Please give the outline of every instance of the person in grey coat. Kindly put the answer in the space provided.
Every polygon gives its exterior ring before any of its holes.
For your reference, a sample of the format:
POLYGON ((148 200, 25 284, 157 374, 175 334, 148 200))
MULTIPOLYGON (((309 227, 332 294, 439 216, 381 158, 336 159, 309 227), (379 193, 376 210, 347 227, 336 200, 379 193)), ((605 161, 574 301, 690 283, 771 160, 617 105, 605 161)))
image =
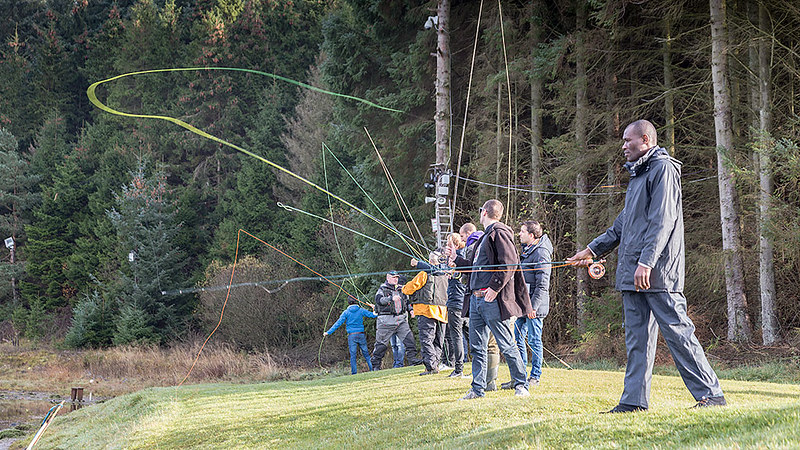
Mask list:
POLYGON ((696 407, 722 406, 726 403, 719 381, 694 333, 695 328, 687 313, 686 299, 683 294, 685 273, 681 180, 681 163, 670 156, 665 149, 658 147, 655 127, 649 121, 639 120, 628 125, 623 134, 623 151, 627 161, 625 167, 631 176, 626 192, 624 208, 609 229, 567 260, 575 265, 586 266, 595 257, 605 255, 618 246, 618 263, 615 288, 621 292, 623 300, 627 362, 623 393, 618 405, 608 412, 614 413, 645 410, 649 407, 650 388, 659 327, 683 381, 697 402, 696 407))
MULTIPOLYGON (((527 367, 527 356, 526 339, 531 351, 531 371, 528 380, 529 386, 535 386, 539 384, 543 355, 542 331, 543 320, 549 312, 550 297, 549 292, 553 247, 552 243, 539 222, 535 220, 529 220, 522 223, 518 235, 523 248, 520 257, 521 268, 528 288, 533 312, 526 316, 518 317, 515 323, 515 332, 516 342, 522 358, 523 366, 527 367)), ((512 383, 508 382, 501 385, 503 389, 512 389, 512 383)))

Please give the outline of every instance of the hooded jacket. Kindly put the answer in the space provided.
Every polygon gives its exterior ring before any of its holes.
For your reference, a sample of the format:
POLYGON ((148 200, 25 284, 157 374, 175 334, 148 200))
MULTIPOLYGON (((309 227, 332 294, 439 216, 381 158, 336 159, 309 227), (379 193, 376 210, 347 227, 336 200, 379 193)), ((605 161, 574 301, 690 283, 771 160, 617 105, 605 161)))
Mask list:
POLYGON ((416 278, 403 287, 403 293, 409 295, 412 304, 421 304, 443 306, 447 305, 447 298, 448 277, 447 273, 423 261, 418 261, 416 267, 427 273, 427 280, 419 286, 413 285, 416 278))
POLYGON ((327 332, 330 335, 344 323, 348 334, 358 332, 364 332, 363 317, 374 318, 378 316, 376 314, 361 307, 358 305, 354 304, 348 306, 342 313, 339 318, 327 332))
POLYGON ((536 244, 530 244, 524 247, 520 257, 523 269, 524 278, 529 287, 530 298, 532 307, 536 312, 536 317, 542 319, 546 317, 549 312, 549 303, 550 299, 549 292, 553 246, 547 234, 543 234, 536 244))
POLYGON ((640 264, 651 268, 650 289, 643 292, 682 292, 684 287, 685 271, 684 244, 684 227, 682 211, 681 162, 671 157, 664 148, 654 147, 639 159, 625 164, 631 176, 626 193, 624 208, 607 231, 593 240, 588 246, 596 256, 605 255, 618 246, 618 264, 616 276, 616 289, 620 291, 635 291, 634 274, 640 264))

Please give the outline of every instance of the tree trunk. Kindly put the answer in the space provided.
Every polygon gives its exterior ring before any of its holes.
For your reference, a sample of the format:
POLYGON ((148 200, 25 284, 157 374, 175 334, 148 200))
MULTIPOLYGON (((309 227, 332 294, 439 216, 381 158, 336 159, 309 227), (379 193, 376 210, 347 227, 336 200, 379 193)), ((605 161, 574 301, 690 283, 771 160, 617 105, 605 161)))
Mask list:
POLYGON ((675 156, 675 122, 673 84, 673 75, 671 61, 671 19, 668 17, 664 19, 665 38, 663 48, 663 69, 665 96, 664 104, 665 112, 665 116, 664 145, 670 155, 675 156))
POLYGON ((497 106, 496 129, 496 150, 495 187, 495 199, 499 199, 499 186, 501 166, 501 162, 503 154, 502 149, 502 104, 502 83, 498 83, 497 88, 497 106))
MULTIPOLYGON (((620 110, 617 97, 618 80, 616 66, 614 62, 617 47, 613 36, 616 34, 616 26, 608 35, 610 51, 606 53, 605 81, 606 103, 607 113, 605 127, 606 138, 608 143, 610 152, 606 166, 606 185, 613 186, 617 184, 616 175, 616 170, 619 165, 619 158, 613 156, 618 154, 621 147, 620 118, 620 110)), ((615 195, 608 195, 606 201, 607 223, 613 223, 619 211, 619 203, 615 195)), ((615 260, 613 254, 607 256, 608 279, 612 279, 615 268, 615 260)), ((613 188, 609 187, 609 191, 613 188)))
MULTIPOLYGON (((586 6, 584 0, 577 0, 577 21, 575 50, 576 54, 576 103, 575 126, 576 150, 579 155, 578 159, 583 159, 579 156, 588 150, 587 133, 587 118, 588 104, 587 95, 586 52, 584 46, 584 29, 586 22, 586 6)), ((584 194, 588 193, 588 177, 583 168, 579 168, 576 177, 576 246, 579 251, 587 247, 588 241, 587 213, 588 197, 584 194)), ((586 292, 588 279, 588 273, 584 270, 577 270, 576 311, 578 330, 582 332, 585 328, 585 306, 587 298, 586 292)))
MULTIPOLYGON (((541 175, 541 147, 543 140, 542 119, 543 113, 542 100, 543 78, 537 71, 533 62, 536 56, 538 46, 541 41, 541 26, 535 17, 531 22, 531 58, 532 62, 531 89, 531 181, 532 186, 531 201, 531 207, 535 217, 539 218, 544 211, 541 202, 541 197, 537 191, 542 190, 541 175)), ((536 2, 532 2, 532 7, 536 8, 536 2)))
POLYGON ((764 345, 771 345, 779 340, 779 329, 775 304, 775 291, 773 247, 773 243, 768 234, 768 228, 772 219, 771 214, 773 183, 771 161, 771 140, 769 136, 771 125, 771 88, 770 43, 766 37, 772 34, 768 32, 769 26, 769 20, 765 6, 760 2, 758 6, 759 39, 758 43, 759 63, 759 89, 760 97, 759 120, 761 145, 758 146, 759 150, 760 212, 760 221, 759 225, 760 239, 759 265, 762 321, 762 337, 764 345))
POLYGON ((727 70, 728 46, 725 13, 725 0, 710 0, 710 7, 712 42, 712 60, 711 65, 713 86, 715 131, 716 137, 718 176, 723 247, 728 314, 728 339, 732 341, 749 341, 753 337, 747 310, 747 301, 743 285, 744 281, 739 233, 738 229, 739 219, 736 203, 736 192, 733 177, 728 163, 729 155, 733 150, 733 135, 731 119, 731 101, 727 70))
POLYGON ((450 106, 451 102, 450 81, 450 50, 449 27, 450 0, 438 0, 437 53, 436 100, 435 126, 436 130, 436 166, 443 169, 447 162, 450 146, 450 129, 451 123, 450 106))

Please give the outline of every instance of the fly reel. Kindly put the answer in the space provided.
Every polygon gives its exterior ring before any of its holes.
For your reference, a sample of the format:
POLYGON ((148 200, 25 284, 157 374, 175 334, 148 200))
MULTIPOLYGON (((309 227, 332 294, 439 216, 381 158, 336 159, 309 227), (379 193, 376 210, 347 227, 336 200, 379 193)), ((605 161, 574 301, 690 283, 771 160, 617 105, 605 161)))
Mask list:
POLYGON ((588 267, 588 273, 591 278, 595 279, 599 279, 603 277, 606 271, 605 268, 601 262, 595 262, 588 267))

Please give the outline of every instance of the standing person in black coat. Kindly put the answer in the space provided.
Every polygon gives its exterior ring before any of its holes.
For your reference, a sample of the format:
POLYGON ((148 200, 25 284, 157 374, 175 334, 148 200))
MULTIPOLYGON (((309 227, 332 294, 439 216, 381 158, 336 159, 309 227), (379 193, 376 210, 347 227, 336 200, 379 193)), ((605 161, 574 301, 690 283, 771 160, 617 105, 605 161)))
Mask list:
POLYGON ((618 405, 608 412, 621 413, 648 409, 658 329, 660 329, 683 381, 697 402, 696 407, 721 406, 726 404, 719 381, 694 333, 695 328, 687 313, 686 299, 683 294, 685 274, 684 249, 684 225, 682 212, 681 163, 670 156, 665 149, 658 147, 655 127, 649 121, 639 120, 627 126, 623 135, 623 152, 627 160, 625 167, 631 176, 626 192, 624 208, 609 229, 568 260, 576 265, 586 266, 595 257, 605 255, 618 246, 618 265, 616 275, 616 289, 622 293, 624 311, 627 360, 623 394, 618 405))
MULTIPOLYGON (((447 305, 448 325, 446 329, 449 334, 450 355, 452 356, 454 371, 448 376, 452 378, 459 378, 463 376, 464 351, 463 333, 464 327, 464 320, 462 313, 465 294, 467 289, 458 276, 454 276, 458 272, 454 272, 448 281, 447 294, 447 305)), ((452 248, 460 256, 464 256, 465 243, 461 239, 460 233, 452 233, 448 238, 448 248, 452 248)))

